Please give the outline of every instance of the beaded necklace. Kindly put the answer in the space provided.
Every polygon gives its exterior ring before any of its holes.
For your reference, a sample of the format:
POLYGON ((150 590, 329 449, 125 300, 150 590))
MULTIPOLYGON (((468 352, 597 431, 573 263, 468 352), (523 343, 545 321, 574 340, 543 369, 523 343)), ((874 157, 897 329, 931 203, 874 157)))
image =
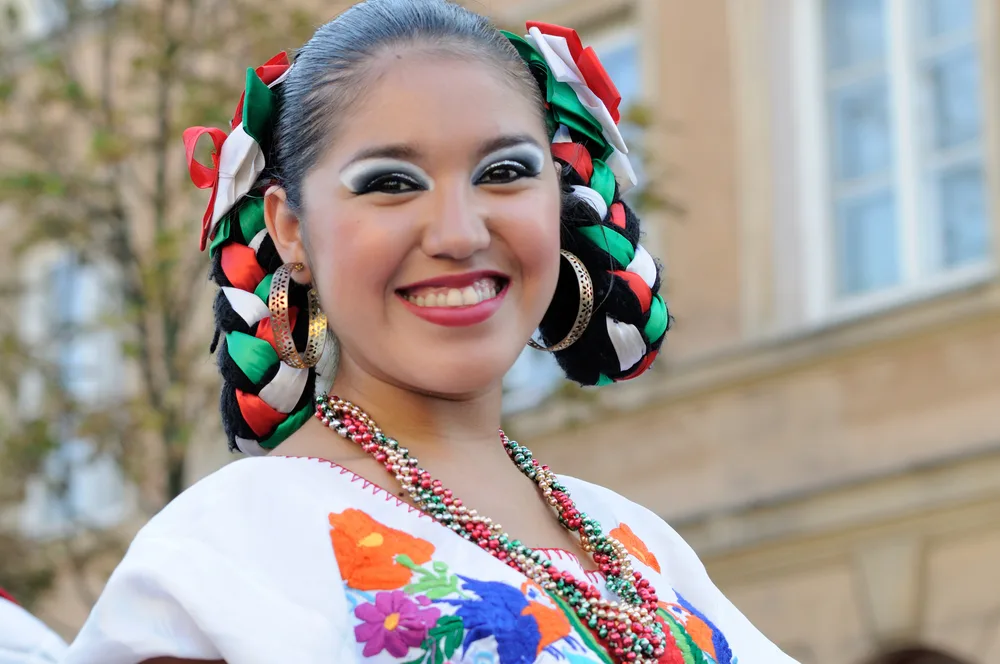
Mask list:
POLYGON ((316 417, 339 435, 355 443, 393 474, 416 506, 431 517, 526 576, 547 592, 565 601, 617 662, 643 664, 655 663, 665 652, 666 637, 662 626, 656 619, 658 600, 655 590, 631 565, 627 552, 619 541, 604 534, 598 522, 577 509, 567 490, 547 466, 540 465, 527 448, 511 440, 500 430, 500 438, 508 455, 521 472, 534 481, 549 505, 555 509, 560 524, 579 535, 582 548, 589 553, 605 577, 608 590, 619 597, 619 601, 607 601, 593 585, 554 568, 550 560, 507 535, 499 524, 471 509, 420 466, 418 460, 395 440, 385 435, 366 413, 350 402, 331 395, 316 397, 316 417))

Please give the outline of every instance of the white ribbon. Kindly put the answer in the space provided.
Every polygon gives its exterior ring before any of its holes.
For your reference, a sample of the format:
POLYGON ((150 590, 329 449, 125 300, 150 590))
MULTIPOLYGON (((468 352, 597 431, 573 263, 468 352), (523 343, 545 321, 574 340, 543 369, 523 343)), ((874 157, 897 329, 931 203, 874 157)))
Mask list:
POLYGON ((560 124, 553 137, 552 142, 553 144, 562 143, 571 143, 572 139, 568 127, 560 124))
POLYGON ((592 188, 580 185, 573 185, 572 190, 573 194, 587 203, 597 212, 601 220, 605 219, 608 213, 608 206, 601 194, 592 188))
POLYGON ((213 214, 208 236, 213 234, 218 223, 240 198, 248 193, 265 167, 265 157, 260 147, 254 139, 246 133, 241 123, 232 132, 225 140, 220 151, 219 176, 218 189, 213 209, 213 214))
POLYGON ((278 372, 272 380, 260 390, 258 395, 261 399, 275 410, 282 413, 290 413, 299 401, 305 388, 308 377, 308 369, 296 369, 280 361, 278 372))
POLYGON ((614 347, 619 360, 621 371, 625 371, 636 365, 644 357, 646 350, 646 345, 641 333, 635 326, 617 321, 607 316, 607 329, 608 335, 614 347))
POLYGON ((616 148, 613 147, 613 153, 606 161, 606 163, 614 174, 619 186, 619 195, 623 195, 636 186, 638 182, 637 177, 628 157, 616 148))
POLYGON ((264 239, 267 235, 266 229, 265 229, 258 232, 252 239, 248 245, 250 248, 254 250, 255 254, 259 251, 261 245, 264 239))
POLYGON ((627 154, 628 150, 617 126, 606 105, 589 87, 573 60, 565 38, 551 35, 545 35, 536 27, 531 27, 527 38, 542 55, 556 80, 567 83, 576 93, 581 103, 601 125, 605 138, 623 153, 627 154))
POLYGON ((222 290, 234 311, 246 322, 248 326, 252 326, 264 318, 268 317, 270 314, 268 307, 253 293, 232 287, 223 287, 222 290))
POLYGON ((640 243, 636 248, 635 254, 633 259, 625 270, 639 275, 651 290, 655 284, 656 274, 656 267, 654 259, 640 243))
POLYGON ((235 442, 240 452, 248 456, 265 456, 269 451, 261 447, 258 441, 249 439, 238 437, 235 437, 235 442))

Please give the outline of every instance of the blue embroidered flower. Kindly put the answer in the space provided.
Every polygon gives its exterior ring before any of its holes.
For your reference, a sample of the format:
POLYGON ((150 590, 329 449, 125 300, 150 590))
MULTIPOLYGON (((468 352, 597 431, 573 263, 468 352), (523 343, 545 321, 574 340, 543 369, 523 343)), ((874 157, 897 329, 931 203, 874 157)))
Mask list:
POLYGON ((537 622, 533 616, 522 614, 529 604, 525 595, 516 588, 503 583, 480 581, 461 576, 464 590, 474 592, 478 598, 465 600, 445 600, 449 604, 459 607, 456 613, 462 620, 467 630, 462 649, 467 650, 472 643, 492 637, 496 640, 499 664, 530 664, 535 661, 541 636, 537 622))

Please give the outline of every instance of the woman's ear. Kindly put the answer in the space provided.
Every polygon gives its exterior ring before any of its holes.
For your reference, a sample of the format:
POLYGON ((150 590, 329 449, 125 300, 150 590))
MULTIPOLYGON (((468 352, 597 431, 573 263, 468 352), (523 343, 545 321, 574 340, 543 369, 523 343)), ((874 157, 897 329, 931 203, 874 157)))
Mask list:
POLYGON ((264 219, 267 230, 283 263, 300 263, 306 266, 304 270, 294 272, 291 278, 301 283, 310 283, 312 279, 305 248, 302 224, 300 218, 289 206, 286 192, 282 187, 275 185, 267 189, 264 200, 264 219))

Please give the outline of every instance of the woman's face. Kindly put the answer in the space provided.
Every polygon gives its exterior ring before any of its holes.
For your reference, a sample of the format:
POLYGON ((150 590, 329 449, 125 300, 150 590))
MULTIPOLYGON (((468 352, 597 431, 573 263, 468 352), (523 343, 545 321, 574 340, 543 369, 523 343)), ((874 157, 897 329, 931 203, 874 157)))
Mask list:
POLYGON ((340 125, 333 147, 308 175, 303 186, 304 233, 308 267, 332 327, 342 343, 342 370, 359 370, 407 389, 451 397, 479 394, 496 387, 538 325, 554 293, 559 269, 559 185, 543 124, 532 99, 516 89, 502 71, 478 61, 423 54, 413 50, 389 53, 379 61, 381 76, 371 78, 371 87, 340 125))

